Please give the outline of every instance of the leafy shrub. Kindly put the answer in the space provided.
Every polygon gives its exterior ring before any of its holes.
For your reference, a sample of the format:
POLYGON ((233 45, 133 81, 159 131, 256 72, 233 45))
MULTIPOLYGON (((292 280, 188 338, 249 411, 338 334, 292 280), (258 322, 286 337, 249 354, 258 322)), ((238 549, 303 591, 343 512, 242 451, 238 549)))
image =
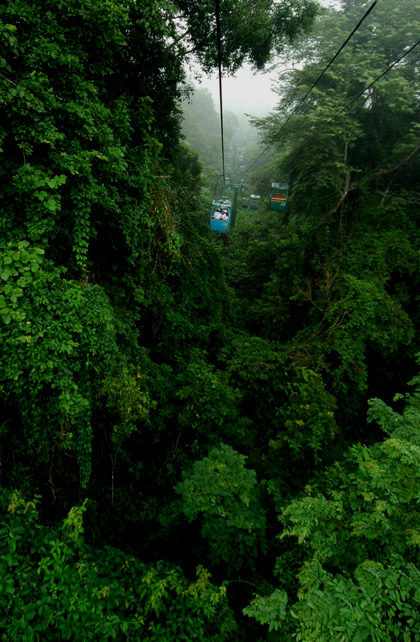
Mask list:
POLYGON ((189 581, 178 568, 159 562, 153 565, 147 565, 118 549, 109 547, 99 550, 86 546, 83 540, 83 514, 86 502, 82 506, 72 508, 61 526, 47 528, 39 522, 35 499, 27 502, 16 492, 10 493, 2 488, 0 495, 2 517, 0 535, 2 554, 0 558, 0 634, 2 640, 24 642, 68 640, 72 641, 139 640, 146 642, 172 642, 195 640, 224 642, 236 627, 225 594, 225 587, 218 588, 211 583, 209 573, 202 567, 197 567, 197 580, 189 581))

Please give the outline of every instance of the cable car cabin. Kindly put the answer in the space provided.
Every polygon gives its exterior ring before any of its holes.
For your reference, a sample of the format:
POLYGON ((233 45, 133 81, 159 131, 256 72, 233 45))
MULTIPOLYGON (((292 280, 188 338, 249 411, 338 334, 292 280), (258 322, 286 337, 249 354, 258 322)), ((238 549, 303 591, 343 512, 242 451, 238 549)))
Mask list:
POLYGON ((227 197, 223 197, 220 199, 212 201, 212 207, 210 217, 210 226, 213 231, 226 232, 228 228, 230 218, 231 208, 231 202, 227 197))
POLYGON ((288 198, 289 185, 285 183, 272 183, 272 187, 270 197, 270 209, 277 211, 283 211, 286 206, 288 198))
POLYGON ((249 204, 249 208, 252 210, 256 210, 259 208, 261 197, 262 196, 258 195, 251 194, 249 204))
POLYGON ((242 197, 242 203, 241 201, 242 207, 243 208, 248 208, 249 204, 249 198, 247 197, 242 197))

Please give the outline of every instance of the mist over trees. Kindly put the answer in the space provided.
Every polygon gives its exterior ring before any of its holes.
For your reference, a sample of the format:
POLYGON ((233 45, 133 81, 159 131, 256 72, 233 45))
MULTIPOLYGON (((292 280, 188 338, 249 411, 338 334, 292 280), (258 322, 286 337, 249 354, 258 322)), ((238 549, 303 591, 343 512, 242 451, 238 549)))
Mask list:
MULTIPOLYGON (((194 151, 198 153, 200 159, 208 169, 209 174, 212 170, 214 174, 220 167, 221 163, 220 140, 220 114, 216 113, 215 107, 212 96, 209 90, 195 87, 192 96, 185 99, 182 103, 182 133, 194 151)), ((232 139, 238 124, 237 117, 228 111, 224 116, 224 121, 226 129, 226 140, 232 139)))
MULTIPOLYGON (((219 106, 216 107, 212 94, 207 88, 203 88, 191 82, 191 93, 181 102, 182 116, 182 134, 193 150, 199 154, 200 161, 204 164, 206 176, 212 179, 214 174, 222 171, 221 134, 221 127, 219 106)), ((226 148, 225 158, 226 164, 233 165, 234 158, 233 147, 240 147, 243 156, 250 159, 259 154, 259 138, 258 131, 251 125, 249 115, 223 109, 223 129, 226 148)))
MULTIPOLYGON (((0 6, 0 225, 0 458, 0 638, 7 641, 90 640, 286 642, 293 638, 305 642, 420 640, 420 528, 418 476, 420 461, 419 297, 420 143, 419 76, 420 48, 416 48, 376 83, 376 79, 417 40, 420 24, 417 0, 381 0, 284 129, 284 122, 367 9, 364 0, 342 0, 339 7, 323 9, 306 0, 254 3, 238 0, 221 1, 224 67, 231 72, 246 60, 261 68, 275 52, 288 70, 279 74, 279 104, 269 116, 252 120, 263 144, 271 146, 246 178, 246 192, 263 196, 258 211, 238 208, 235 227, 223 235, 209 230, 209 215, 220 158, 219 117, 209 92, 198 87, 189 100, 183 61, 194 54, 206 70, 218 64, 212 3, 102 0, 31 3, 13 0, 0 6), (285 212, 269 210, 270 183, 287 178, 290 194, 285 212), (363 88, 372 84, 368 91, 343 110, 363 88)), ((227 164, 252 164, 261 148, 235 115, 225 114, 227 164)))

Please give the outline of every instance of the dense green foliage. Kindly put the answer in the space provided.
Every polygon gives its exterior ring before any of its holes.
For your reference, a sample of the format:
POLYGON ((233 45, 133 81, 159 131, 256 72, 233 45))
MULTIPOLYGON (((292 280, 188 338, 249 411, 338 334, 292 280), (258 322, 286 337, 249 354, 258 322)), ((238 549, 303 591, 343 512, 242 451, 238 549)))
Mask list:
MULTIPOLYGON (((224 65, 232 71, 246 59, 261 67, 274 49, 296 63, 279 77, 279 105, 275 112, 255 123, 272 148, 247 182, 264 197, 259 211, 239 210, 234 232, 212 236, 207 226, 214 169, 218 170, 216 113, 207 93, 198 91, 192 104, 186 103, 184 60, 191 48, 205 69, 216 65, 215 21, 208 2, 76 0, 36 3, 12 0, 0 6, 0 402, 1 509, 0 636, 3 640, 228 640, 247 641, 419 640, 420 569, 418 555, 419 380, 408 394, 408 382, 417 374, 419 346, 419 189, 420 185, 419 50, 414 51, 336 119, 335 114, 413 43, 419 26, 417 0, 382 0, 281 133, 283 122, 367 8, 363 0, 343 0, 341 8, 321 12, 309 36, 304 37, 315 15, 314 2, 221 2, 224 65), (290 200, 284 213, 270 212, 267 198, 271 181, 290 178, 290 200), (211 114, 210 122, 200 122, 199 110, 211 114), (181 105, 185 111, 184 141, 181 132, 181 105)), ((226 121, 228 142, 239 130, 233 116, 226 121)))
POLYGON ((226 588, 217 589, 210 582, 210 575, 203 568, 198 568, 196 582, 187 582, 180 570, 160 562, 155 565, 147 565, 115 548, 107 547, 103 550, 96 550, 83 543, 83 513, 86 507, 73 508, 60 527, 48 528, 39 524, 35 501, 26 502, 15 492, 7 505, 3 492, 2 511, 8 510, 0 532, 3 553, 0 564, 1 581, 0 602, 2 612, 0 623, 3 639, 30 642, 37 640, 117 640, 172 641, 197 639, 217 642, 226 638, 234 629, 232 614, 226 603, 226 588))
POLYGON ((338 462, 307 487, 303 496, 291 502, 282 512, 281 517, 284 527, 281 538, 297 537, 304 561, 298 573, 300 587, 297 596, 299 601, 288 609, 287 588, 281 575, 289 562, 287 554, 277 560, 277 570, 282 587, 267 598, 256 598, 244 612, 275 629, 286 631, 297 629, 297 640, 313 641, 344 640, 420 640, 420 620, 418 609, 420 598, 420 530, 419 495, 417 479, 420 462, 419 434, 420 416, 420 391, 417 378, 415 393, 410 397, 403 413, 399 414, 377 399, 370 402, 369 421, 379 421, 388 438, 370 447, 355 444, 344 456, 342 462, 338 462))
POLYGON ((202 537, 208 543, 211 563, 216 563, 222 560, 230 567, 235 570, 247 564, 250 559, 257 557, 261 550, 259 543, 264 538, 265 518, 258 495, 257 483, 255 471, 245 469, 245 457, 237 453, 230 447, 222 444, 220 448, 211 450, 208 457, 194 463, 191 474, 174 489, 181 495, 181 510, 190 522, 202 514, 203 524, 201 530, 202 537))

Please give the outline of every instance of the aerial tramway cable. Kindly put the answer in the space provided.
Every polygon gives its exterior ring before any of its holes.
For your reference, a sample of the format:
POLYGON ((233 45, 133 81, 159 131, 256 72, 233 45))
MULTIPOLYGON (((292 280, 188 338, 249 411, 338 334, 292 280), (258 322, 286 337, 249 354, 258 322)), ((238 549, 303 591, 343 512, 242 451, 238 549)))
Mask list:
MULTIPOLYGON (((210 215, 210 227, 213 231, 226 232, 229 226, 231 215, 231 203, 229 199, 224 197, 217 199, 215 194, 210 215)), ((224 144, 223 117, 222 90, 222 67, 221 44, 220 11, 220 4, 219 0, 215 0, 216 8, 217 47, 218 53, 219 85, 220 111, 221 135, 222 161, 222 173, 224 184, 225 182, 224 144)), ((217 185, 221 175, 217 177, 215 192, 217 191, 217 185)), ((234 202, 234 208, 236 206, 234 202)))
POLYGON ((217 38, 218 60, 219 82, 219 93, 220 113, 221 135, 222 161, 222 167, 223 181, 225 181, 224 144, 223 112, 222 95, 222 68, 221 45, 221 39, 220 16, 220 0, 215 0, 216 6, 216 22, 217 38))
MULTIPOLYGON (((378 2, 378 0, 374 0, 374 1, 357 24, 339 49, 331 59, 307 92, 284 122, 273 138, 274 141, 286 126, 290 120, 312 91, 335 60, 356 32, 378 2)), ((250 170, 271 146, 272 142, 263 149, 263 150, 253 163, 248 168, 245 173, 247 174, 250 170)))

